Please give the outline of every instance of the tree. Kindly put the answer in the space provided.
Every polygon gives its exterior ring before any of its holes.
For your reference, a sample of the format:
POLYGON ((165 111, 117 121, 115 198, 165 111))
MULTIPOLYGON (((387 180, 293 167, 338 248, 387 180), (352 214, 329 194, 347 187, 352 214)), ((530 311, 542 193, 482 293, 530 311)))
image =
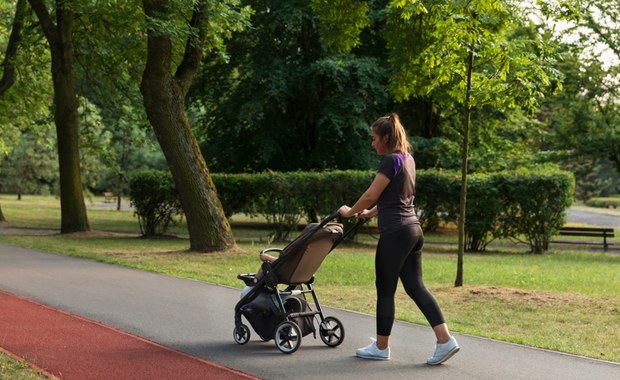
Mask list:
MULTIPOLYGON (((15 15, 13 19, 13 23, 10 36, 7 45, 6 50, 2 64, 2 78, 0 78, 0 97, 12 86, 15 81, 16 76, 15 71, 15 57, 17 53, 18 46, 21 35, 21 31, 25 16, 27 2, 24 0, 18 0, 15 9, 15 15)), ((0 153, 4 153, 7 149, 5 146, 6 143, 3 137, 0 141, 0 153)), ((7 222, 0 205, 0 223, 5 223, 7 222)), ((0 127, 2 131, 4 136, 4 128, 0 127)))
POLYGON ((1 191, 15 193, 20 201, 23 194, 49 194, 53 187, 57 184, 58 172, 54 141, 48 138, 49 134, 54 128, 49 122, 47 128, 40 126, 22 132, 18 143, 14 146, 10 153, 0 160, 2 168, 0 175, 1 191))
POLYGON ((147 22, 147 59, 140 88, 144 98, 144 106, 150 122, 168 163, 178 191, 182 207, 185 213, 190 237, 190 250, 204 252, 227 249, 234 246, 234 239, 207 167, 191 129, 185 111, 185 98, 201 63, 204 50, 223 49, 223 39, 229 33, 241 27, 248 14, 247 10, 240 10, 235 7, 236 1, 225 1, 205 0, 193 1, 143 0, 143 7, 147 22), (173 25, 181 21, 181 34, 184 38, 185 48, 181 52, 180 62, 173 75, 173 64, 178 52, 173 47, 180 42, 175 33, 180 31, 173 25), (188 18, 184 13, 191 13, 188 18), (189 4, 193 8, 188 11, 189 4))
POLYGON ((61 233, 68 233, 86 231, 90 231, 84 200, 80 168, 79 141, 79 123, 77 95, 75 90, 73 72, 74 45, 73 36, 75 20, 75 14, 73 8, 74 2, 70 0, 55 0, 54 5, 55 21, 43 0, 28 0, 36 15, 49 46, 51 57, 51 69, 54 92, 54 108, 59 166, 60 200, 61 206, 61 233))
POLYGON ((455 286, 463 286, 463 257, 465 245, 465 217, 466 213, 470 126, 472 112, 483 107, 491 107, 501 110, 521 107, 526 109, 534 105, 544 86, 550 83, 544 64, 544 49, 536 49, 536 43, 527 35, 517 33, 522 25, 521 19, 508 10, 509 2, 498 0, 460 0, 449 2, 392 1, 388 25, 387 38, 393 72, 391 79, 391 89, 397 99, 405 100, 412 96, 430 95, 444 106, 458 105, 462 111, 461 150, 461 188, 458 224, 458 259, 455 286))
MULTIPOLYGON (((49 76, 37 69, 49 62, 48 57, 39 42, 40 36, 33 27, 27 0, 19 0, 13 4, 5 2, 0 4, 0 12, 5 17, 0 25, 0 46, 2 46, 2 77, 0 81, 0 133, 0 160, 6 160, 14 147, 20 145, 22 132, 26 130, 37 133, 38 124, 33 122, 47 117, 50 100, 49 91, 49 76), (10 13, 14 13, 14 17, 9 17, 10 13)), ((3 164, 0 168, 0 175, 4 175, 13 169, 3 164)), ((6 221, 4 215, 0 215, 0 220, 6 221)), ((2 185, 7 185, 5 180, 2 185)))
POLYGON ((369 148, 368 123, 388 109, 390 100, 385 88, 387 81, 387 71, 379 58, 362 48, 354 52, 353 47, 360 42, 356 35, 361 25, 366 25, 367 2, 346 0, 333 2, 317 1, 305 2, 270 0, 247 0, 255 11, 252 19, 253 27, 235 34, 227 44, 228 55, 226 60, 215 54, 206 57, 206 65, 191 93, 192 108, 197 110, 198 127, 196 135, 204 140, 203 152, 215 172, 250 172, 266 170, 291 171, 295 170, 364 169, 375 165, 375 156, 369 148))
MULTIPOLYGON (((108 144, 99 144, 98 148, 106 151, 99 155, 104 166, 98 171, 101 175, 96 184, 89 183, 89 178, 84 178, 84 187, 97 192, 113 192, 120 210, 123 198, 128 189, 127 182, 132 172, 146 168, 166 168, 165 161, 146 118, 143 101, 139 88, 143 70, 146 52, 145 23, 143 10, 139 3, 131 0, 121 0, 112 2, 98 2, 96 6, 88 5, 80 8, 80 20, 84 20, 76 30, 75 49, 75 66, 76 88, 80 96, 80 103, 91 103, 99 116, 106 133, 112 136, 108 144)), ((87 133, 88 126, 82 121, 81 128, 82 134, 87 133)), ((89 112, 83 121, 88 121, 93 112, 89 112)))
POLYGON ((620 77, 620 3, 613 0, 594 1, 590 0, 566 0, 540 3, 541 27, 554 34, 555 38, 562 41, 569 51, 562 62, 561 70, 566 73, 568 85, 566 91, 547 103, 549 111, 546 119, 558 132, 558 143, 566 143, 568 148, 572 148, 579 161, 581 156, 599 161, 597 168, 610 162, 616 167, 616 172, 620 172, 620 95, 617 84, 620 77), (559 21, 564 25, 563 30, 555 30, 559 21))

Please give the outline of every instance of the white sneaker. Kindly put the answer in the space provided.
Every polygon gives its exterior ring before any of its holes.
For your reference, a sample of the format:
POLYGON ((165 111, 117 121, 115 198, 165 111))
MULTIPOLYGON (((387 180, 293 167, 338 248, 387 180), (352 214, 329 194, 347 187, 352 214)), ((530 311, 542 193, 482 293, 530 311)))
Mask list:
POLYGON ((427 364, 432 365, 438 365, 448 360, 449 359, 460 350, 460 348, 455 338, 451 337, 449 341, 443 344, 437 343, 435 351, 432 357, 427 359, 427 364))
POLYGON ((375 360, 390 360, 390 348, 388 347, 382 350, 377 347, 375 339, 371 338, 372 341, 370 345, 356 350, 356 356, 361 358, 375 360))

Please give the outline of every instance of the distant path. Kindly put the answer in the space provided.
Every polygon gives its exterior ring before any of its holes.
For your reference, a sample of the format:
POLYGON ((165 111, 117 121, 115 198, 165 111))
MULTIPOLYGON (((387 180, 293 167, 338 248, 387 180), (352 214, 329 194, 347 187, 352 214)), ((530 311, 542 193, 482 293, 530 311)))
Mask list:
POLYGON ((567 219, 570 223, 585 224, 600 227, 620 228, 620 213, 616 212, 611 212, 607 213, 603 211, 590 211, 590 209, 574 208, 567 209, 567 219))

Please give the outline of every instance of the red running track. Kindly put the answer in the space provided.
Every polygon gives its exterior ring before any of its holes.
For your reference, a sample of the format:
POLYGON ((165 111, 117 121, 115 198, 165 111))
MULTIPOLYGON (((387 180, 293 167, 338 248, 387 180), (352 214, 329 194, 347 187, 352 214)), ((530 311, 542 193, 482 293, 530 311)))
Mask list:
POLYGON ((25 360, 41 373, 47 376, 52 375, 64 380, 111 379, 173 379, 248 380, 257 378, 239 371, 179 352, 150 341, 90 320, 58 310, 5 292, 0 291, 0 350, 12 356, 25 360))

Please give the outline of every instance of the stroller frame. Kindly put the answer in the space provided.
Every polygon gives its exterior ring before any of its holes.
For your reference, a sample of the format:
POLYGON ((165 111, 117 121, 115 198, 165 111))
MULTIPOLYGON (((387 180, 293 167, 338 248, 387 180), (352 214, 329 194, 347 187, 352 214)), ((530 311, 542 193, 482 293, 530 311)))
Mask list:
POLYGON ((346 231, 342 231, 342 225, 329 223, 340 215, 336 212, 318 223, 309 224, 299 236, 284 248, 266 248, 259 253, 279 252, 280 256, 273 263, 265 262, 261 265, 261 272, 254 274, 238 274, 238 278, 244 281, 247 286, 252 286, 251 290, 241 298, 235 307, 235 327, 233 331, 233 337, 236 343, 243 345, 249 341, 251 335, 249 327, 242 322, 242 315, 246 318, 263 341, 274 339, 276 347, 283 353, 295 353, 301 344, 302 337, 312 333, 316 339, 315 318, 319 317, 318 332, 322 341, 329 347, 336 347, 343 342, 345 333, 343 324, 335 317, 324 315, 314 288, 314 272, 330 252, 365 221, 360 220, 346 231), (270 303, 269 322, 265 326, 261 320, 257 322, 251 304, 261 302, 270 303), (316 242, 318 244, 330 244, 321 246, 323 250, 317 259, 309 264, 302 259, 311 244, 316 242), (306 300, 307 294, 311 294, 314 310, 306 300), (278 288, 279 283, 287 286, 283 291, 278 288), (290 302, 296 306, 290 311, 290 302), (263 299, 269 298, 269 302, 263 299))

